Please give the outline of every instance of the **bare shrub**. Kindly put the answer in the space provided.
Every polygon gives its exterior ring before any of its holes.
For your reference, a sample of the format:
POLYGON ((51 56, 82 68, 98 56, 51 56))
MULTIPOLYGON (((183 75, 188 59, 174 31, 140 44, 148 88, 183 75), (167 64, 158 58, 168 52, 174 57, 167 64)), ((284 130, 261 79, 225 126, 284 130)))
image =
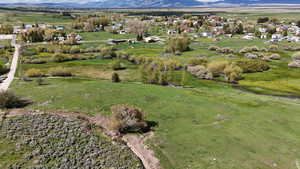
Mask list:
POLYGON ((50 75, 53 76, 59 76, 64 77, 73 76, 72 72, 71 71, 66 69, 67 68, 60 67, 56 67, 58 68, 54 68, 50 69, 50 75))
POLYGON ((225 67, 224 71, 225 79, 225 80, 229 82, 235 82, 240 79, 241 79, 241 76, 243 71, 240 67, 233 63, 229 64, 225 67))
POLYGON ((112 75, 112 82, 117 83, 121 81, 120 77, 119 77, 118 73, 114 72, 112 75))
POLYGON ((25 72, 25 76, 30 77, 44 77, 45 75, 46 74, 39 69, 33 68, 32 68, 30 69, 25 72))
POLYGON ((224 72, 224 70, 229 63, 230 62, 224 61, 220 61, 218 62, 212 62, 208 64, 208 70, 212 73, 214 77, 218 77, 222 75, 224 72))
POLYGON ((292 55, 293 60, 300 60, 300 52, 298 52, 292 55))
POLYGON ((165 52, 168 53, 172 53, 174 54, 182 52, 189 50, 190 50, 190 46, 189 48, 190 42, 190 38, 189 40, 188 36, 184 35, 183 36, 179 36, 173 37, 170 38, 165 49, 165 52))
POLYGON ((27 100, 19 98, 21 97, 16 96, 14 92, 10 91, 11 90, 5 91, 1 90, 0 93, 0 109, 17 108, 23 107, 29 104, 30 102, 27 100))
POLYGON ((188 63, 189 66, 203 65, 206 66, 208 61, 204 59, 200 58, 193 58, 189 60, 188 63))
POLYGON ((112 117, 111 121, 111 125, 112 129, 116 130, 122 133, 130 132, 135 131, 140 131, 147 127, 147 123, 145 121, 145 114, 143 111, 136 107, 127 105, 116 105, 111 107, 112 117))

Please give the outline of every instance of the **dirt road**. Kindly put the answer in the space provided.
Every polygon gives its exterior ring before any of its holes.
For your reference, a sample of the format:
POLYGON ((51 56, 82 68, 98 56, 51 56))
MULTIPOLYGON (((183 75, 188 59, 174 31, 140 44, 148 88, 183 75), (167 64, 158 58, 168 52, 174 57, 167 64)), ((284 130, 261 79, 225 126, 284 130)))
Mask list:
POLYGON ((0 90, 8 90, 8 89, 14 78, 17 67, 18 61, 20 55, 21 45, 16 44, 15 41, 15 36, 11 35, 0 35, 0 39, 10 39, 12 40, 12 44, 15 48, 15 50, 11 64, 10 68, 10 72, 7 74, 7 78, 1 83, 0 84, 0 90))

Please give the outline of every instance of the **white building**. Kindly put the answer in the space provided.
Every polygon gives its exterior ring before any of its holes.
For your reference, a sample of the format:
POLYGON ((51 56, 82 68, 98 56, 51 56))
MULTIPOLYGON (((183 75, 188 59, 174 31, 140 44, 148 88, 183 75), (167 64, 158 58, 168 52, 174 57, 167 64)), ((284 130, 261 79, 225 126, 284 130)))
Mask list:
POLYGON ((213 37, 213 34, 210 32, 203 32, 199 34, 201 35, 199 36, 206 37, 213 37))
POLYGON ((242 37, 244 39, 250 40, 255 39, 255 36, 251 35, 247 35, 242 37))

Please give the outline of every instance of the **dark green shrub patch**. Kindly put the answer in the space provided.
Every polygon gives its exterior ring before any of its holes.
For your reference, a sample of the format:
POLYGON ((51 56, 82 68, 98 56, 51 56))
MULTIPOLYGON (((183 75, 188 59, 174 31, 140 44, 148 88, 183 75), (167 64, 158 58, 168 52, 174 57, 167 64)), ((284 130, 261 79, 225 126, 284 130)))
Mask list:
POLYGON ((242 67, 243 72, 245 73, 249 73, 262 72, 268 70, 270 68, 268 64, 267 63, 267 62, 260 60, 240 60, 242 61, 237 61, 236 63, 241 69, 242 67))
POLYGON ((1 89, 0 94, 0 109, 13 108, 18 108, 23 107, 29 104, 30 102, 30 101, 23 99, 22 99, 14 94, 15 93, 9 90, 10 91, 2 91, 1 89))

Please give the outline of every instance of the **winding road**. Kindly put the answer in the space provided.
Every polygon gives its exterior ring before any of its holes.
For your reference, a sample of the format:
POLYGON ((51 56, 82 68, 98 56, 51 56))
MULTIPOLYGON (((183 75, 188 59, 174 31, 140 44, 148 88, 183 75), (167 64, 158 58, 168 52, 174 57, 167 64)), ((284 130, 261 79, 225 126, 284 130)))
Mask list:
POLYGON ((1 83, 0 84, 0 91, 4 91, 8 90, 8 89, 14 78, 16 70, 17 70, 18 60, 20 55, 21 45, 16 44, 16 36, 14 35, 0 35, 0 40, 9 39, 11 39, 12 40, 11 45, 15 47, 15 51, 13 57, 10 68, 10 72, 7 74, 7 78, 1 83))

